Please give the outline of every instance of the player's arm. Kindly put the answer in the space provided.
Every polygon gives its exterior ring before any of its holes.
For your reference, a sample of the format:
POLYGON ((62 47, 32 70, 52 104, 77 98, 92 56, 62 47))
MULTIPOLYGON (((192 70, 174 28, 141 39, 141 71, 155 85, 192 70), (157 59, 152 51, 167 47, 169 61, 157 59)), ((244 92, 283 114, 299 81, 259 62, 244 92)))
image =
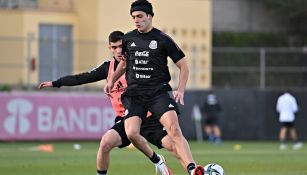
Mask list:
POLYGON ((40 89, 48 87, 58 87, 58 88, 62 86, 75 86, 84 84, 89 83, 95 82, 101 80, 106 79, 107 75, 108 66, 108 62, 106 62, 104 63, 98 67, 88 72, 86 72, 74 75, 70 75, 62 77, 57 80, 53 81, 48 81, 40 83, 41 84, 37 87, 40 89))
POLYGON ((172 92, 176 102, 180 102, 180 104, 184 105, 184 92, 188 78, 189 74, 189 71, 187 63, 185 58, 185 54, 183 52, 175 42, 167 35, 163 33, 162 33, 165 49, 166 47, 166 53, 173 61, 179 69, 180 70, 179 79, 178 89, 172 92))
POLYGON ((280 105, 281 107, 280 102, 280 98, 278 98, 276 105, 276 110, 279 114, 281 110, 281 109, 280 105))
POLYGON ((38 88, 41 89, 48 87, 53 87, 52 81, 45 81, 47 82, 43 82, 39 84, 38 88))
POLYGON ((180 71, 179 76, 179 80, 178 89, 175 91, 173 91, 173 95, 176 101, 177 103, 179 100, 180 104, 184 105, 184 92, 187 82, 189 74, 189 71, 187 63, 185 58, 181 58, 176 64, 180 71))
POLYGON ((108 81, 104 88, 104 92, 107 94, 109 94, 110 93, 112 88, 113 88, 115 82, 125 73, 126 69, 126 62, 125 60, 121 60, 116 69, 113 75, 112 76, 111 81, 108 81))

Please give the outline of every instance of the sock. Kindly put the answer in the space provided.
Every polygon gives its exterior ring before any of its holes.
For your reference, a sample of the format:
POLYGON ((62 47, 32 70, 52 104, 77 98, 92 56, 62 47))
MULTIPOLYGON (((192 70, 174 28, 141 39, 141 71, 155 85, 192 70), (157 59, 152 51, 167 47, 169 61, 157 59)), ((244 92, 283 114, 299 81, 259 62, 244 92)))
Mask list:
POLYGON ((190 163, 189 165, 188 163, 187 170, 189 174, 190 174, 192 170, 196 168, 196 165, 194 163, 190 163))
POLYGON ((214 134, 211 133, 208 137, 208 141, 211 142, 213 142, 215 139, 214 134))
POLYGON ((218 145, 219 144, 223 141, 222 140, 220 136, 218 138, 217 136, 215 141, 218 145))
POLYGON ((154 152, 153 151, 153 155, 150 159, 152 162, 156 164, 157 163, 160 161, 160 157, 154 152))
POLYGON ((107 175, 107 170, 102 170, 104 171, 97 170, 97 175, 107 175))

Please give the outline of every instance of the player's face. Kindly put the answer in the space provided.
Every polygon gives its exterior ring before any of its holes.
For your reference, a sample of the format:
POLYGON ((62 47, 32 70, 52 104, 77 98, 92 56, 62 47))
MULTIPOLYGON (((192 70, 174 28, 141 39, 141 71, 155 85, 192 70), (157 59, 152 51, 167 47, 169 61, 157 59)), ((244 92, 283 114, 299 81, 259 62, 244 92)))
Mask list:
POLYGON ((145 13, 146 12, 140 11, 136 11, 132 12, 132 15, 131 15, 134 21, 136 27, 139 32, 144 33, 149 32, 151 30, 152 26, 152 16, 145 13))
POLYGON ((116 42, 110 42, 109 44, 109 48, 112 54, 117 61, 120 61, 122 58, 122 53, 121 55, 122 49, 122 40, 120 40, 116 42))

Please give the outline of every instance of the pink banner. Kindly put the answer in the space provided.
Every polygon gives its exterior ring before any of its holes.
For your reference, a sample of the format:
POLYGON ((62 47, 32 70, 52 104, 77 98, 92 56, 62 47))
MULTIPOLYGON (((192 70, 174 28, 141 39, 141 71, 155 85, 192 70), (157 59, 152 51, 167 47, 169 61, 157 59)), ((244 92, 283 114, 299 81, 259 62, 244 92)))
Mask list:
POLYGON ((111 127, 113 126, 115 114, 112 108, 111 104, 106 96, 102 94, 90 94, 68 93, 23 93, 16 92, 12 93, 0 93, 0 140, 75 140, 100 139, 103 134, 111 127))

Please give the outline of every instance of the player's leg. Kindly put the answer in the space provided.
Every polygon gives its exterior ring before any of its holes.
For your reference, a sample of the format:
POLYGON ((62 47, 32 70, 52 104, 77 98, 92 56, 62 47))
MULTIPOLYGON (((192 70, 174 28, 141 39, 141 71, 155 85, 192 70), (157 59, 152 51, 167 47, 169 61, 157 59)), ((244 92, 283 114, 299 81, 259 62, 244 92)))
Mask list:
POLYGON ((215 138, 215 143, 220 144, 221 144, 222 141, 221 136, 221 132, 219 127, 216 123, 214 126, 213 124, 213 130, 215 138))
POLYGON ((302 148, 303 144, 303 143, 299 141, 297 134, 296 128, 294 127, 294 123, 291 123, 291 127, 289 129, 291 140, 292 140, 294 144, 293 145, 293 149, 296 150, 302 148))
POLYGON ((207 117, 205 121, 206 130, 206 134, 208 137, 208 141, 210 142, 214 142, 216 138, 215 137, 213 125, 213 118, 211 117, 207 117))
POLYGON ((287 149, 287 146, 285 142, 286 140, 287 128, 283 122, 282 125, 282 126, 279 133, 280 146, 280 150, 284 150, 287 149))
POLYGON ((297 133, 295 128, 293 127, 289 128, 289 130, 290 136, 292 141, 295 142, 297 141, 297 133))
POLYGON ((162 146, 166 149, 171 153, 172 153, 172 155, 176 157, 184 169, 186 168, 186 166, 183 161, 180 157, 176 150, 176 148, 173 141, 172 140, 167 134, 161 141, 162 142, 162 146))
POLYGON ((125 131, 129 140, 133 143, 133 145, 147 156, 155 165, 160 167, 159 170, 162 175, 170 175, 172 174, 168 167, 166 166, 162 156, 158 155, 152 150, 148 144, 147 140, 140 134, 141 128, 142 120, 139 116, 146 118, 146 117, 148 110, 142 106, 137 103, 134 102, 133 99, 124 96, 123 103, 127 109, 127 113, 125 119, 125 131))
POLYGON ((211 125, 207 124, 205 126, 205 132, 207 136, 211 135, 213 132, 212 133, 212 129, 211 125))
POLYGON ((178 155, 181 159, 184 168, 185 167, 187 168, 186 169, 190 175, 202 175, 204 174, 204 170, 202 166, 196 166, 196 164, 194 160, 193 159, 191 151, 189 145, 187 141, 183 135, 180 127, 179 124, 177 115, 175 111, 169 111, 162 115, 162 116, 160 120, 161 124, 165 127, 167 131, 169 136, 173 142, 176 149, 178 155))
POLYGON ((214 140, 214 135, 212 130, 212 126, 208 124, 206 124, 205 127, 205 132, 208 138, 209 143, 210 142, 213 142, 214 140))
POLYGON ((159 121, 159 117, 153 115, 143 120, 143 122, 141 126, 141 135, 149 142, 154 145, 159 149, 164 148, 166 149, 178 159, 185 170, 185 167, 181 159, 177 153, 176 148, 174 145, 173 141, 171 139, 167 134, 163 127, 159 121))
POLYGON ((125 122, 121 121, 115 124, 112 128, 105 133, 101 140, 97 154, 97 171, 98 175, 106 175, 109 167, 110 161, 110 151, 115 147, 117 147, 122 148, 127 146, 131 143, 128 139, 124 129, 124 123, 125 122))
POLYGON ((140 126, 142 122, 142 121, 139 117, 135 116, 134 117, 130 117, 125 120, 125 130, 127 134, 128 139, 132 142, 134 146, 146 155, 156 166, 162 175, 172 175, 172 173, 170 169, 166 166, 163 156, 158 155, 152 150, 148 144, 147 140, 140 134, 140 126))
MULTIPOLYGON (((205 134, 208 138, 208 141, 210 141, 209 138, 211 137, 209 137, 212 132, 210 127, 207 123, 207 117, 203 117, 201 121, 202 121, 203 130, 205 134)), ((205 114, 204 116, 206 116, 205 114)))
POLYGON ((107 133, 102 137, 97 154, 97 171, 99 175, 106 175, 109 167, 110 159, 110 152, 113 148, 118 146, 121 145, 121 139, 119 135, 115 130, 111 129, 112 130, 107 131, 107 133))
POLYGON ((187 141, 183 135, 180 127, 179 124, 177 115, 178 109, 176 102, 171 98, 170 97, 168 93, 163 93, 159 95, 158 95, 151 100, 152 102, 148 104, 150 111, 152 111, 155 115, 160 116, 160 121, 161 123, 165 128, 169 136, 173 141, 176 148, 177 153, 181 158, 187 170, 190 174, 196 175, 200 175, 204 174, 204 170, 203 167, 199 166, 196 167, 195 161, 193 159, 188 142, 187 141))
POLYGON ((125 130, 127 134, 128 138, 133 144, 133 145, 146 155, 146 156, 151 157, 153 153, 152 149, 149 146, 146 139, 140 135, 140 128, 142 121, 143 120, 139 117, 137 116, 133 116, 128 118, 125 120, 125 130))

